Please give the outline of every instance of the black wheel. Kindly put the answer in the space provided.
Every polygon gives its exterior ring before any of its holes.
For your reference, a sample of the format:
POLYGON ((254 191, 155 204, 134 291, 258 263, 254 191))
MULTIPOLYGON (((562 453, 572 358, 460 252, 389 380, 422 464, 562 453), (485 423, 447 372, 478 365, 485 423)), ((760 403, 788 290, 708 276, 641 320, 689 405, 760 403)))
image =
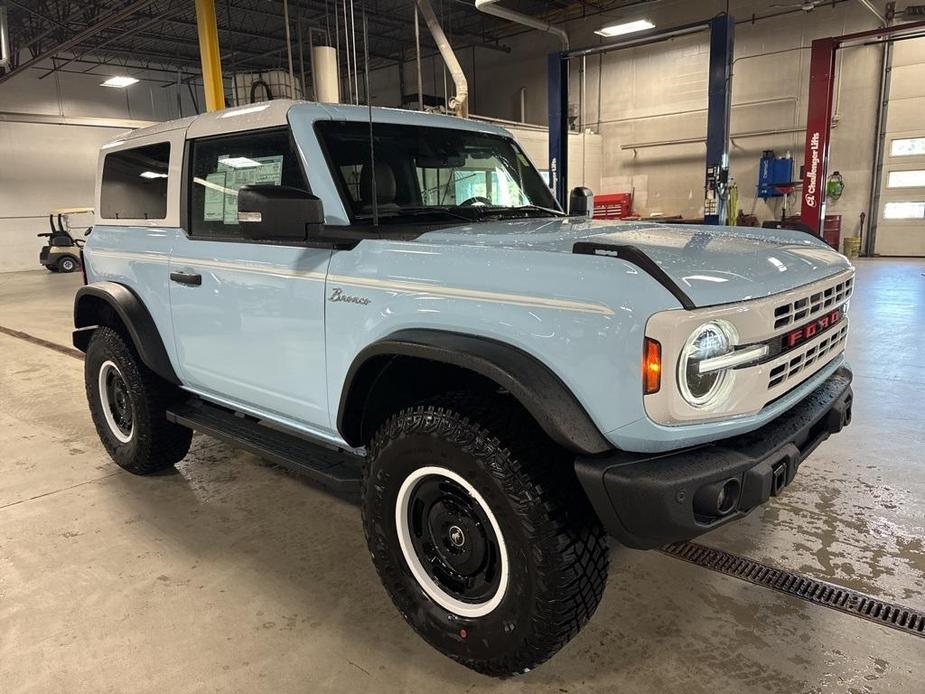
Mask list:
POLYGON ((608 569, 607 538, 579 486, 568 455, 555 447, 526 415, 502 400, 452 393, 429 404, 406 409, 391 417, 372 438, 363 484, 363 521, 369 549, 383 584, 408 623, 435 648, 469 668, 493 676, 511 675, 531 670, 561 649, 591 617, 602 597, 608 569))
POLYGON ((116 331, 108 327, 101 327, 96 329, 89 344, 85 360, 85 386, 91 414, 99 436, 108 453, 119 466, 135 474, 148 474, 168 468, 185 456, 191 444, 192 430, 166 421, 165 409, 183 395, 179 389, 156 376, 141 362, 132 346, 116 331))
POLYGON ((73 257, 65 256, 58 261, 57 266, 58 271, 65 273, 69 273, 75 271, 79 266, 78 262, 73 257))

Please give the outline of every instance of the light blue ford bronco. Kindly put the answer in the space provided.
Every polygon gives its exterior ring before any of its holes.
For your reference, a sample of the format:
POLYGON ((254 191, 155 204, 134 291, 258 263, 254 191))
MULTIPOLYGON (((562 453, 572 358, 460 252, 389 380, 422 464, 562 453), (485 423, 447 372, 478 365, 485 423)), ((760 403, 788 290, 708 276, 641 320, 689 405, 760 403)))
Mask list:
POLYGON ((94 227, 83 252, 87 284, 76 294, 74 344, 84 352, 88 403, 101 440, 117 464, 140 475, 168 468, 185 457, 196 429, 360 497, 368 548, 384 586, 409 624, 434 647, 476 671, 501 676, 527 671, 552 656, 588 621, 602 597, 608 568, 608 535, 631 547, 650 548, 694 537, 744 515, 784 489, 813 448, 851 421, 851 376, 844 355, 854 271, 846 259, 813 236, 799 232, 589 220, 587 191, 576 190, 566 215, 510 133, 486 123, 398 110, 275 101, 165 123, 127 135, 101 148, 94 227))

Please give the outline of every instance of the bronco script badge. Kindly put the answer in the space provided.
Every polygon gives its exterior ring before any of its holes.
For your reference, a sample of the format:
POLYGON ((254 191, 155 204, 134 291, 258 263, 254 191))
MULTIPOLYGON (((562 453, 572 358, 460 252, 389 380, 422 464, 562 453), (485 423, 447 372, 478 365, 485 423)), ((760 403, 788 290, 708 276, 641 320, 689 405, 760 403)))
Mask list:
POLYGON ((349 295, 339 288, 335 288, 334 287, 327 301, 334 302, 343 302, 363 305, 367 305, 370 303, 370 299, 366 297, 349 295))

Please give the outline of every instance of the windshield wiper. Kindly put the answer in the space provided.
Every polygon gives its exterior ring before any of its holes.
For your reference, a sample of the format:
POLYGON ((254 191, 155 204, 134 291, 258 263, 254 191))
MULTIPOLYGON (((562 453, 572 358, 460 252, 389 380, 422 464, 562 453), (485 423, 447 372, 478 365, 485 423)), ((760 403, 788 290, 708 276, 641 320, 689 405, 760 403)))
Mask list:
MULTIPOLYGON (((436 216, 448 217, 468 222, 476 221, 474 217, 458 213, 446 207, 403 207, 398 210, 386 212, 380 210, 379 215, 380 220, 387 219, 395 219, 403 217, 436 216)), ((365 214, 363 215, 356 215, 356 219, 372 219, 372 214, 365 214)))
POLYGON ((491 208, 491 214, 499 218, 515 216, 519 213, 525 213, 524 216, 531 216, 527 213, 535 213, 539 212, 552 217, 565 217, 565 213, 555 209, 534 205, 524 205, 513 207, 503 207, 491 208))

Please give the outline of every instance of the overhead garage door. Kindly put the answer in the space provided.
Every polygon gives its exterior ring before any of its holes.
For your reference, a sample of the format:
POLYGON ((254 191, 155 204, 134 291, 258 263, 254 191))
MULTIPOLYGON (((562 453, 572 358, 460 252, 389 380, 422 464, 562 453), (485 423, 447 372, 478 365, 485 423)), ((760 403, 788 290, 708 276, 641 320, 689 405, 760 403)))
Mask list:
POLYGON ((925 39, 915 39, 895 43, 886 126, 886 136, 875 252, 881 255, 908 256, 925 256, 925 132, 923 128, 925 104, 925 39))

